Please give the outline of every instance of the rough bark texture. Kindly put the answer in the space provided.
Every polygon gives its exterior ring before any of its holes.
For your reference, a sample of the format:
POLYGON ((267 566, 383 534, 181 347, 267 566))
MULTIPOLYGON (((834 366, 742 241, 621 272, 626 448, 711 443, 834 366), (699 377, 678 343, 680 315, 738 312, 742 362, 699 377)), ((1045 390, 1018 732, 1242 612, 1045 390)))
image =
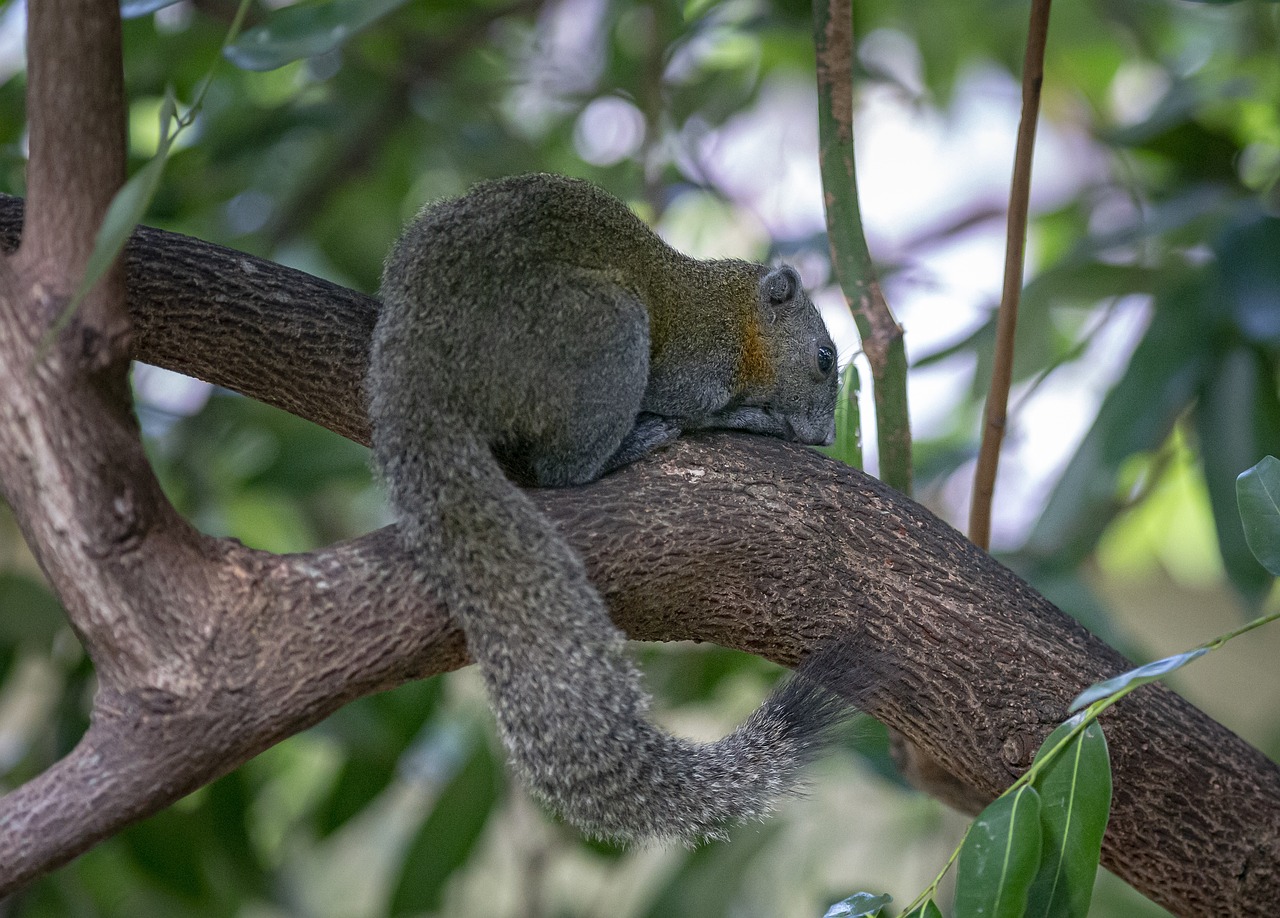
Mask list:
MULTIPOLYGON (((63 862, 124 825, 159 809, 357 696, 464 664, 465 651, 457 629, 415 587, 414 567, 387 530, 306 555, 273 556, 198 535, 164 508, 125 513, 139 472, 80 457, 114 429, 133 431, 132 422, 29 368, 36 324, 0 309, 0 391, 15 394, 0 405, 0 482, 33 544, 73 541, 88 559, 73 578, 53 576, 105 679, 90 732, 68 759, 0 801, 0 892, 63 862), (67 492, 123 513, 119 530, 82 534, 67 492)), ((801 448, 764 438, 722 435, 692 439, 587 488, 535 494, 581 552, 620 625, 637 639, 705 639, 788 663, 836 638, 851 647, 851 687, 869 678, 879 683, 868 708, 980 795, 992 797, 1020 773, 1080 687, 1127 667, 1125 661, 950 527, 879 482, 801 448)), ((367 437, 360 383, 377 301, 252 257, 158 231, 141 229, 128 253, 127 283, 136 357, 238 389, 362 441, 367 437)), ((1161 686, 1143 688, 1104 717, 1114 761, 1116 790, 1103 863, 1140 890, 1178 914, 1269 914, 1280 893, 1280 770, 1252 747, 1161 686)), ((20 221, 20 201, 0 198, 0 247, 13 248, 20 221)))

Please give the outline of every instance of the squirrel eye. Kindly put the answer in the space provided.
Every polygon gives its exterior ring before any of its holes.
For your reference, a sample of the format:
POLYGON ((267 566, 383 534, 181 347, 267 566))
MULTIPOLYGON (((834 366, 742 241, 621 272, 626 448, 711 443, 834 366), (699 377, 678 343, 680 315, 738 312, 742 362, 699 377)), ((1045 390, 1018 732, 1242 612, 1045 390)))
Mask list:
POLYGON ((819 346, 817 354, 818 369, 824 374, 828 373, 835 364, 835 354, 833 349, 826 346, 819 346))
POLYGON ((784 266, 771 274, 768 280, 767 294, 770 301, 775 304, 781 304, 793 298, 799 288, 799 280, 793 268, 784 266))

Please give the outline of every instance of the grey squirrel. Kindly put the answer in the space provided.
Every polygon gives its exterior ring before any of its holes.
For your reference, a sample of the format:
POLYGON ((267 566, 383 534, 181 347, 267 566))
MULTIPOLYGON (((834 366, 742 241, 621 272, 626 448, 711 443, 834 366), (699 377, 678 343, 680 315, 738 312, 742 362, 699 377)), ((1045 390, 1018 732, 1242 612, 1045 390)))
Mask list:
POLYGON ((518 774, 541 800, 591 836, 623 842, 660 838, 690 842, 722 835, 727 825, 765 816, 780 794, 795 790, 799 769, 813 758, 842 709, 814 679, 792 677, 737 730, 717 743, 698 744, 664 733, 645 718, 650 703, 623 640, 574 551, 517 487, 583 485, 674 440, 683 431, 708 427, 747 430, 812 444, 832 443, 838 382, 835 347, 795 271, 734 260, 697 261, 670 248, 621 202, 588 182, 536 173, 480 184, 460 198, 427 206, 405 229, 386 260, 367 382, 375 466, 387 485, 405 546, 420 556, 429 587, 460 624, 484 678, 504 744, 518 774))

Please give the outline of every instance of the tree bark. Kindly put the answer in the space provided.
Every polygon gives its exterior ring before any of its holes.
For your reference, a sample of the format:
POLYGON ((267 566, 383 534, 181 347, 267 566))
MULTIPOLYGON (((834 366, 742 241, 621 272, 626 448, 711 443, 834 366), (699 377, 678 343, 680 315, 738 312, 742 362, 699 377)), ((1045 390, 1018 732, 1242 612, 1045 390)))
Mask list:
MULTIPOLYGON (((835 640, 851 655, 850 692, 876 683, 866 707, 984 799, 994 796, 1028 765, 1038 745, 1082 686, 1126 668, 1127 662, 928 511, 870 478, 800 447, 756 436, 712 435, 693 438, 586 488, 539 491, 533 494, 582 554, 618 623, 637 639, 714 641, 788 664, 835 640)), ((117 538, 97 540, 76 582, 116 584, 112 589, 62 597, 105 678, 89 733, 68 759, 0 801, 0 892, 44 873, 127 824, 157 810, 358 696, 460 666, 467 660, 460 633, 415 587, 417 559, 404 556, 390 529, 304 555, 275 556, 198 535, 165 509, 125 525, 117 538)), ((141 228, 127 252, 127 287, 135 356, 269 401, 361 442, 368 440, 361 382, 377 301, 286 268, 185 237, 141 228)), ((1164 687, 1142 688, 1103 718, 1113 757, 1115 792, 1103 863, 1141 891, 1177 914, 1268 914, 1280 895, 1280 770, 1256 750, 1164 687)), ((0 482, 34 545, 65 540, 79 510, 63 501, 60 482, 76 480, 106 503, 135 485, 107 464, 84 465, 79 449, 132 421, 79 404, 31 372, 33 332, 0 328, 0 390, 18 394, 0 417, 0 482), (40 451, 34 432, 45 430, 64 447, 40 451)), ((20 221, 20 201, 0 198, 0 245, 14 247, 20 221)))

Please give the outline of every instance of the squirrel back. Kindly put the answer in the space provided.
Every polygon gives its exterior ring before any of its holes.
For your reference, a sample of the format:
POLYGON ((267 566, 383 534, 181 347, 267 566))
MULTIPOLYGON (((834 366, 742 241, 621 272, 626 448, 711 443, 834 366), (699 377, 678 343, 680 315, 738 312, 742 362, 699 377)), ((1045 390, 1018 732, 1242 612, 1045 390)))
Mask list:
POLYGON ((387 483, 405 545, 420 555, 429 587, 460 624, 484 676, 503 741, 520 776, 548 805, 593 836, 624 841, 663 836, 688 841, 720 834, 728 824, 765 815, 778 795, 795 788, 798 770, 812 757, 840 708, 810 679, 792 679, 741 727, 718 743, 694 744, 653 727, 639 675, 577 555, 511 480, 537 486, 584 484, 698 427, 738 428, 814 443, 831 442, 837 381, 834 346, 794 272, 734 260, 698 261, 673 251, 619 201, 584 181, 532 174, 480 185, 463 197, 424 208, 388 255, 368 377, 375 464, 387 483))

